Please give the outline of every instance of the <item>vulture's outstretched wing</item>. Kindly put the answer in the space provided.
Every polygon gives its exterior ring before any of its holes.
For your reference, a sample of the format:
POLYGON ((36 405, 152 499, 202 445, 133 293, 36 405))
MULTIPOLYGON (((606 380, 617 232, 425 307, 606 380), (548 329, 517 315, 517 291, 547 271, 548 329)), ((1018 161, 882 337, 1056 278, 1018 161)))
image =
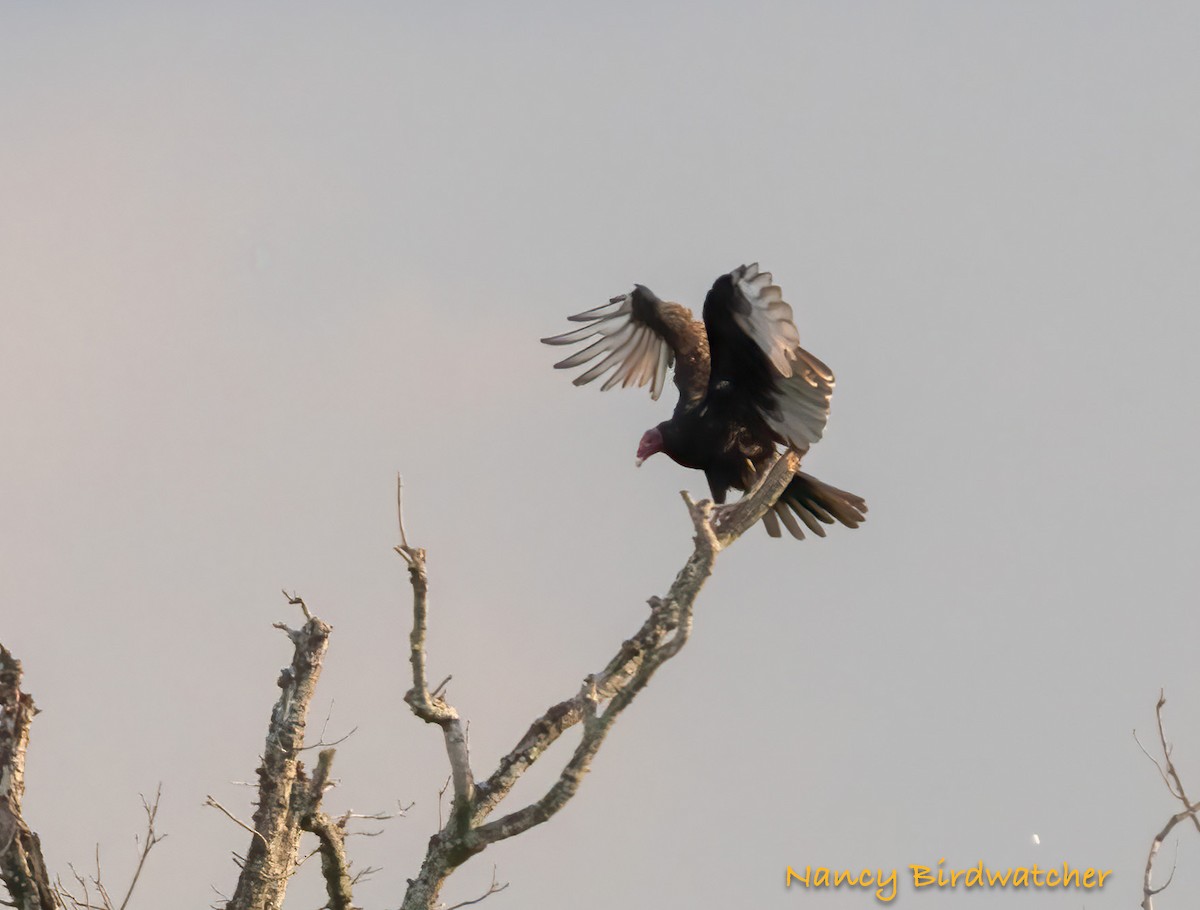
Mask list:
POLYGON ((705 301, 704 318, 711 352, 710 394, 721 395, 723 390, 734 390, 757 409, 768 426, 786 443, 802 451, 821 438, 827 421, 834 380, 832 370, 801 347, 791 308, 782 298, 780 288, 772 283, 772 274, 761 271, 756 263, 738 268, 716 280, 705 301))
POLYGON ((587 384, 609 371, 613 371, 601 386, 603 391, 618 385, 643 387, 650 382, 652 399, 658 399, 664 387, 667 368, 675 364, 674 381, 681 394, 681 404, 702 399, 708 385, 708 348, 704 325, 693 319, 691 311, 678 304, 663 301, 642 285, 637 285, 632 292, 612 298, 609 303, 568 318, 572 321, 587 323, 582 328, 541 340, 550 345, 574 344, 599 335, 597 340, 556 364, 556 368, 573 368, 601 358, 573 380, 576 385, 587 384))

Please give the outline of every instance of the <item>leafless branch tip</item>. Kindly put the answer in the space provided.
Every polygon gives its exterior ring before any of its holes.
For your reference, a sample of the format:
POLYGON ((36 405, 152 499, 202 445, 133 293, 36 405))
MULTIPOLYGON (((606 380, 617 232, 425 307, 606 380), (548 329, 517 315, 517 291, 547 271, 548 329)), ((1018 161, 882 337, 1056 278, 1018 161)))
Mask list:
MULTIPOLYGON (((1155 888, 1151 882, 1154 863, 1163 843, 1177 825, 1189 820, 1200 833, 1200 803, 1194 804, 1189 801, 1181 778, 1172 758, 1172 750, 1165 731, 1163 712, 1166 701, 1164 692, 1160 689, 1160 695, 1156 705, 1156 718, 1160 747, 1163 753, 1163 763, 1152 757, 1138 741, 1139 746, 1155 764, 1169 793, 1184 806, 1181 811, 1170 817, 1162 829, 1153 839, 1146 861, 1143 879, 1143 910, 1153 910, 1153 897, 1165 890, 1172 882, 1175 871, 1174 864, 1165 884, 1155 888)), ((1176 842, 1176 863, 1178 847, 1176 842)))
POLYGON ((497 893, 504 890, 509 887, 509 883, 506 882, 502 884, 498 883, 496 866, 493 864, 492 877, 491 882, 487 890, 477 898, 460 902, 445 908, 445 910, 458 910, 460 908, 480 903, 493 894, 497 893))
POLYGON ((301 609, 306 621, 312 621, 313 615, 307 607, 303 599, 295 593, 289 594, 284 588, 282 592, 289 605, 298 605, 301 609))

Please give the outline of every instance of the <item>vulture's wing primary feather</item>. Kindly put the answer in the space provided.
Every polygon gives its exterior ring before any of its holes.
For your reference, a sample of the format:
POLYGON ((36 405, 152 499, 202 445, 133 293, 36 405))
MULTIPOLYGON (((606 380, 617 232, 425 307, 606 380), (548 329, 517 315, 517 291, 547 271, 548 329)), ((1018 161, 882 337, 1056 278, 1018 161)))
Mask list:
POLYGON ((719 394, 725 389, 732 390, 757 409, 766 423, 780 438, 801 451, 820 439, 828 418, 830 401, 835 382, 833 373, 824 363, 801 347, 791 308, 783 299, 781 289, 773 284, 772 273, 761 271, 757 263, 738 268, 716 280, 705 301, 704 316, 711 353, 710 394, 719 394))
POLYGON ((611 371, 601 388, 607 390, 617 385, 642 387, 650 383, 652 399, 658 400, 664 387, 667 368, 675 366, 674 381, 684 399, 697 399, 703 395, 708 383, 707 342, 702 324, 694 320, 691 311, 679 304, 663 301, 642 285, 637 285, 632 292, 611 298, 609 303, 570 317, 569 321, 586 323, 583 327, 563 334, 542 339, 543 343, 554 345, 574 344, 599 336, 597 340, 554 365, 565 370, 595 362, 572 380, 576 386, 586 384, 611 371))

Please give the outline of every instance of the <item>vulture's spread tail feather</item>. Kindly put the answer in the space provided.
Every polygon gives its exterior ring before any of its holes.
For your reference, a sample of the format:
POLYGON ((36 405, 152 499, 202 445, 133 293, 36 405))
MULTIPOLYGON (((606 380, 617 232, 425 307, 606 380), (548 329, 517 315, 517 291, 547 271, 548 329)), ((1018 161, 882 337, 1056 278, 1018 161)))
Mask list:
POLYGON ((802 472, 796 474, 772 509, 762 519, 771 537, 781 537, 781 522, 796 539, 804 539, 805 535, 797 519, 817 536, 825 537, 824 525, 839 522, 851 528, 857 528, 865 519, 867 506, 863 497, 838 489, 802 472))

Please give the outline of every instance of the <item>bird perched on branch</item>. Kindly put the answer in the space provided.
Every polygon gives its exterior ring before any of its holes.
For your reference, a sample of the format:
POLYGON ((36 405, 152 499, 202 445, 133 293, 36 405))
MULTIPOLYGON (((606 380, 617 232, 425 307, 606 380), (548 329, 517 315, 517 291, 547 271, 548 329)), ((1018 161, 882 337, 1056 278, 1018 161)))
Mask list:
MULTIPOLYGON (((705 472, 715 503, 724 503, 729 489, 748 491, 782 445, 803 454, 824 434, 835 377, 827 366, 800 346, 792 311, 769 272, 760 271, 757 262, 718 277, 706 297, 701 323, 682 305, 661 300, 642 284, 604 305, 569 318, 583 327, 541 341, 551 345, 569 345, 599 336, 596 341, 554 365, 558 368, 574 368, 597 361, 572 381, 583 386, 612 370, 601 389, 648 385, 655 401, 663 391, 667 371, 672 365, 679 399, 672 417, 645 432, 637 448, 637 465, 661 451, 679 464, 705 472)), ((853 529, 865 520, 866 504, 861 497, 832 487, 805 473, 797 473, 763 520, 770 536, 779 537, 781 522, 796 539, 805 537, 800 522, 818 536, 825 536, 824 524, 839 522, 853 529)))

